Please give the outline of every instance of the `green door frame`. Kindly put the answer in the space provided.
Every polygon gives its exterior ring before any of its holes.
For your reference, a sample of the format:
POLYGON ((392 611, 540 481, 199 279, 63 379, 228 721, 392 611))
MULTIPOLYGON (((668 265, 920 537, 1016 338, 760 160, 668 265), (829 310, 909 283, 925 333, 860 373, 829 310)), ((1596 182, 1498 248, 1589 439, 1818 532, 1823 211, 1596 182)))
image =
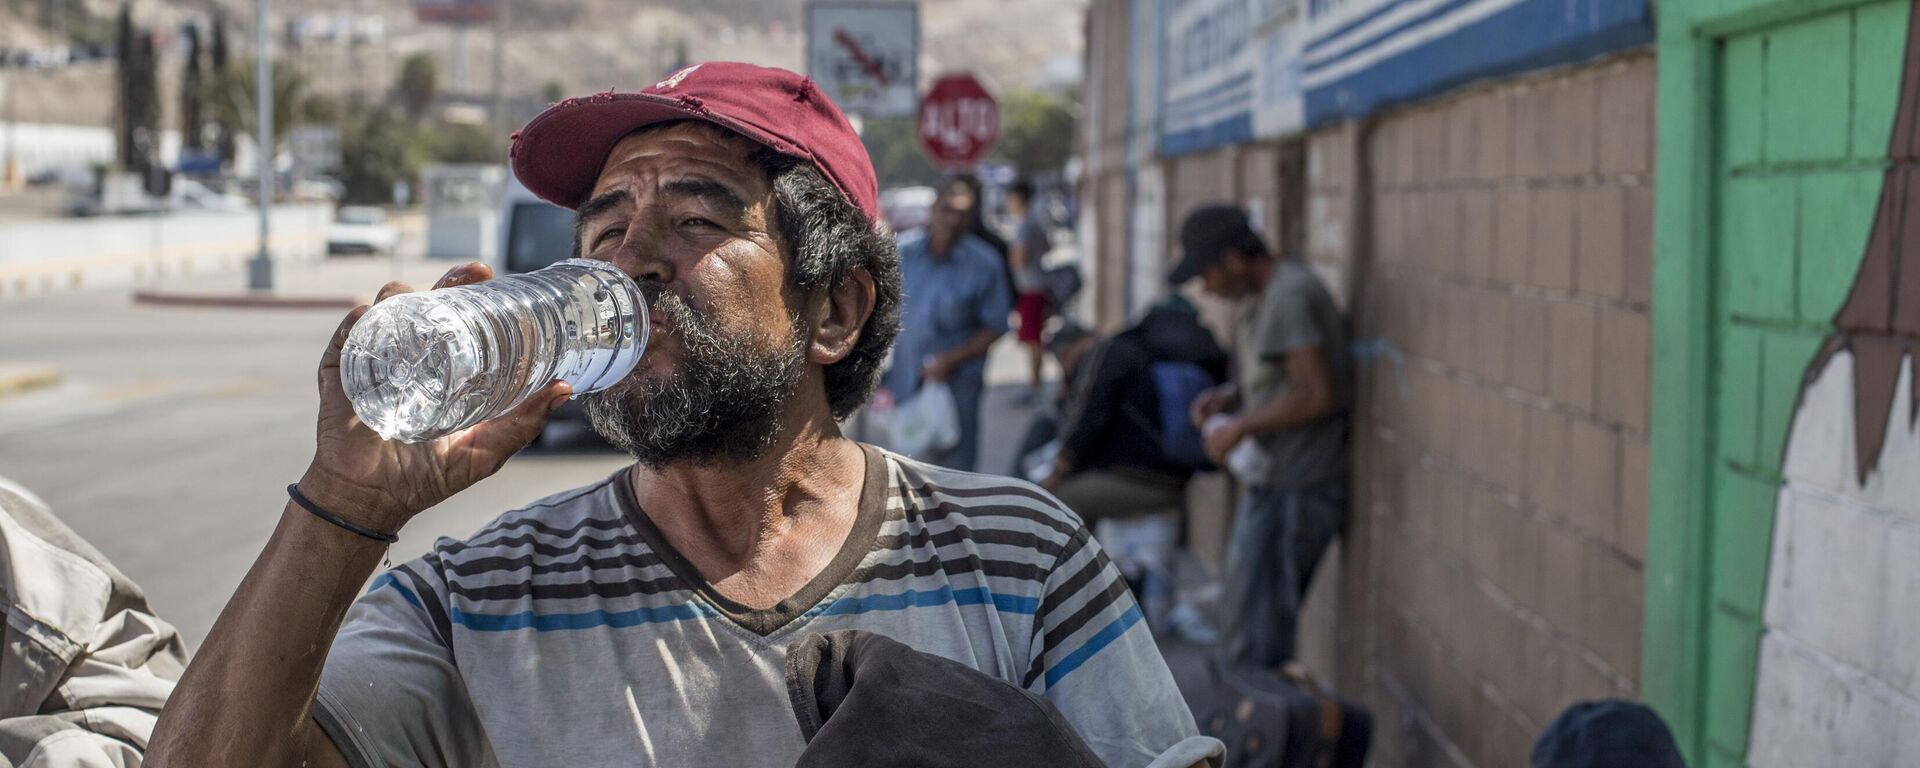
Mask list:
MULTIPOLYGON (((1867 4, 1868 0, 1665 0, 1658 3, 1658 103, 1652 381, 1648 527, 1641 687, 1643 697, 1668 720, 1690 765, 1709 766, 1709 720, 1752 716, 1751 670, 1745 701, 1709 700, 1708 671, 1715 649, 1708 644, 1715 534, 1713 495, 1714 408, 1712 403, 1716 264, 1716 175, 1720 148, 1716 142, 1717 49, 1724 37, 1805 17, 1867 4)), ((1764 564, 1752 579, 1765 580, 1764 564)))

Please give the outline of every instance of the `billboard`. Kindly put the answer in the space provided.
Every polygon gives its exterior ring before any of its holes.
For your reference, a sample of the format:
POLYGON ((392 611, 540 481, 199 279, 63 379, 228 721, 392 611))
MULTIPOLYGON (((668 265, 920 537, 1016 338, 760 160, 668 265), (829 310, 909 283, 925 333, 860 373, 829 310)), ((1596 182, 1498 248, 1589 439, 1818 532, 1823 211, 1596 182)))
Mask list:
POLYGON ((827 0, 807 4, 806 73, 847 113, 871 117, 914 117, 917 107, 919 32, 917 6, 910 2, 843 2, 827 0))

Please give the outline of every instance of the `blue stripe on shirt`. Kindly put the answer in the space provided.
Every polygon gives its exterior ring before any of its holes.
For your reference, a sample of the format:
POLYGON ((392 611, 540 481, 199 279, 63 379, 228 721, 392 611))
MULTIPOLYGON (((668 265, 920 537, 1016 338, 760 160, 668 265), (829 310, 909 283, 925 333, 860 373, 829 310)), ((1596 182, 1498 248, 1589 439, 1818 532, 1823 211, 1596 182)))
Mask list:
POLYGON ((367 590, 368 595, 384 586, 390 586, 401 594, 403 598, 415 608, 424 610, 424 606, 418 597, 411 590, 400 584, 392 572, 388 571, 381 574, 374 580, 367 590))
POLYGON ((511 614, 468 613, 454 606, 450 612, 451 621, 474 631, 507 631, 530 628, 539 631, 574 630, 604 626, 622 628, 652 623, 679 621, 713 616, 717 611, 703 604, 690 602, 677 605, 660 606, 613 612, 598 610, 577 613, 539 614, 529 610, 511 614))
POLYGON ((900 610, 911 607, 931 607, 950 603, 958 606, 992 604, 998 611, 1031 615, 1036 612, 1040 600, 1036 597, 996 594, 984 587, 956 590, 948 586, 943 586, 936 590, 913 590, 891 595, 877 595, 842 598, 817 611, 822 615, 850 615, 878 611, 900 610))
MULTIPOLYGON (((605 626, 618 628, 712 617, 719 613, 705 603, 689 602, 681 604, 612 612, 599 610, 564 614, 539 614, 532 611, 504 614, 465 612, 454 606, 449 612, 451 622, 474 631, 508 631, 526 629, 549 631, 584 629, 605 626)), ((956 590, 944 586, 937 590, 909 590, 901 593, 842 598, 809 611, 808 615, 849 615, 953 604, 960 606, 990 604, 1001 612, 1033 615, 1041 602, 1035 597, 994 593, 984 587, 956 590)), ((369 591, 384 586, 392 586, 409 602, 419 607, 418 598, 389 575, 381 575, 369 591)))
POLYGON ((1130 605, 1123 614, 1091 637, 1079 648, 1061 659, 1059 663, 1047 670, 1045 677, 1046 688, 1051 688, 1067 675, 1076 669, 1124 634, 1127 630, 1140 621, 1143 617, 1137 605, 1130 605))

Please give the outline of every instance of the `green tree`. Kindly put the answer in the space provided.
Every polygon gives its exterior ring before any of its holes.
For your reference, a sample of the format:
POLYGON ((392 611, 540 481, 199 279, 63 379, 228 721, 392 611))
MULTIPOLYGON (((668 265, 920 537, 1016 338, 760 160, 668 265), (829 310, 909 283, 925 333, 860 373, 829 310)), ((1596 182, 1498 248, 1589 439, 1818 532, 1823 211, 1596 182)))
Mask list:
POLYGON ((217 102, 216 89, 219 85, 220 79, 230 66, 229 47, 227 43, 225 17, 223 11, 216 7, 211 20, 211 37, 209 47, 209 76, 204 87, 207 91, 204 102, 210 110, 214 137, 213 143, 224 163, 235 158, 235 138, 238 128, 222 120, 217 102))
POLYGON ((187 47, 180 86, 180 127, 183 150, 199 151, 205 148, 205 103, 207 91, 202 63, 203 55, 200 28, 196 25, 190 25, 183 29, 187 47))
POLYGON ((396 89, 409 121, 417 125, 432 105, 437 94, 438 82, 437 66, 432 56, 424 52, 418 52, 408 56, 403 63, 396 89))
POLYGON ((865 119, 861 138, 874 165, 881 188, 917 185, 932 185, 938 181, 940 173, 931 163, 918 145, 915 121, 911 118, 865 119))
POLYGON ((1001 112, 1002 124, 1001 139, 992 151, 992 156, 1011 162, 1022 175, 1030 176, 1058 170, 1063 167, 1072 153, 1076 121, 1071 98, 1034 90, 1016 90, 1007 93, 1002 100, 1001 112))
MULTIPOLYGON (((251 60, 239 60, 214 77, 209 101, 217 121, 234 134, 252 136, 256 134, 255 63, 251 60)), ((276 61, 270 67, 272 106, 271 142, 274 148, 278 147, 306 101, 306 80, 290 65, 276 61)))
POLYGON ((566 93, 564 85, 556 80, 549 80, 543 85, 542 92, 543 98, 550 103, 557 102, 565 98, 566 93))
POLYGON ((443 121, 428 130, 420 132, 420 145, 425 156, 433 162, 450 163, 493 163, 501 160, 494 136, 486 126, 460 123, 448 123, 443 121))
POLYGON ((159 149, 159 121, 160 105, 156 82, 154 41, 152 34, 133 25, 129 6, 123 3, 117 22, 118 33, 116 49, 119 121, 117 135, 117 159, 120 167, 133 172, 144 172, 156 157, 159 149))
POLYGON ((341 180, 346 189, 346 202, 354 204, 391 204, 394 181, 415 179, 419 166, 418 157, 413 150, 415 142, 413 129, 388 109, 376 108, 348 121, 342 132, 341 143, 341 180))
POLYGON ((346 114, 338 98, 327 94, 314 94, 307 97, 302 104, 300 121, 306 123, 339 124, 345 119, 346 114))

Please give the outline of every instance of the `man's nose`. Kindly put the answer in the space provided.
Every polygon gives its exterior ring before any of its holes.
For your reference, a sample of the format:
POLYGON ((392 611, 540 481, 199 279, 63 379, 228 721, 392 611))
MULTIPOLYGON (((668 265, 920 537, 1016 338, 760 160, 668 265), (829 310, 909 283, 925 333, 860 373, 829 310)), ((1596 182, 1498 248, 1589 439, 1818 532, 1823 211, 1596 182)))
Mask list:
POLYGON ((670 284, 675 276, 675 268, 671 261, 661 253, 657 245, 657 238, 651 236, 644 228, 636 226, 629 230, 614 259, 615 265, 638 282, 645 283, 670 284))

